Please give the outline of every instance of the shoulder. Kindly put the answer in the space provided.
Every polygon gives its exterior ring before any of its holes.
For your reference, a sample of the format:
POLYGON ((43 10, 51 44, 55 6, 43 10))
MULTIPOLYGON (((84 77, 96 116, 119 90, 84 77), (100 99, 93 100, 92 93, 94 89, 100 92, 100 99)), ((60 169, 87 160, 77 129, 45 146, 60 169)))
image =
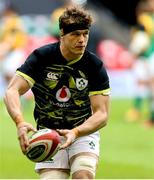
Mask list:
POLYGON ((94 67, 98 68, 103 66, 103 61, 95 54, 89 51, 86 51, 85 54, 86 60, 87 58, 87 63, 88 63, 90 67, 94 68, 94 67))
POLYGON ((36 64, 45 64, 49 62, 50 59, 51 61, 51 57, 55 57, 52 55, 54 55, 58 46, 58 43, 54 43, 52 44, 48 44, 40 47, 36 49, 28 56, 26 60, 26 64, 29 63, 30 65, 38 63, 36 64))
POLYGON ((45 56, 50 55, 55 52, 56 52, 56 50, 58 45, 57 41, 56 43, 50 44, 45 45, 40 47, 36 49, 35 49, 33 53, 37 54, 38 55, 45 56))

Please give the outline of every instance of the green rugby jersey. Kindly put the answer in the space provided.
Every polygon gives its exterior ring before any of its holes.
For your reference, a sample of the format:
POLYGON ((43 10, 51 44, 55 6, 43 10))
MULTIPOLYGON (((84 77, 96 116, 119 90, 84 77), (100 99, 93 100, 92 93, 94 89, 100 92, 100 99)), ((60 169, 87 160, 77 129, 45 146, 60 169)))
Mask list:
POLYGON ((33 52, 32 52, 23 65, 17 69, 16 74, 21 76, 28 81, 31 86, 31 89, 34 95, 35 100, 34 117, 37 123, 38 129, 44 127, 55 129, 70 129, 81 124, 92 114, 89 96, 92 95, 101 94, 108 95, 110 90, 109 83, 109 79, 105 69, 101 60, 92 53, 86 50, 84 54, 80 59, 76 59, 72 61, 67 61, 62 55, 60 51, 60 46, 59 42, 53 44, 49 44, 37 49, 33 52))

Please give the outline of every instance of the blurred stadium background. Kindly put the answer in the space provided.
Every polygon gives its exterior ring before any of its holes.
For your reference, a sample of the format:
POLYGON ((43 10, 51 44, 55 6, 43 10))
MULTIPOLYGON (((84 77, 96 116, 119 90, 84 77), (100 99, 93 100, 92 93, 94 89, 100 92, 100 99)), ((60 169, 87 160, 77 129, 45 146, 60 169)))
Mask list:
MULTIPOLYGON (((102 141, 101 142, 101 156, 96 178, 101 179, 154 179, 154 128, 147 128, 143 126, 144 122, 148 117, 148 112, 147 99, 143 105, 142 114, 138 121, 132 122, 127 119, 126 114, 132 103, 136 90, 135 78, 132 72, 132 67, 135 61, 133 56, 129 49, 131 38, 132 28, 137 25, 136 8, 140 0, 94 0, 72 0, 72 2, 84 6, 91 11, 94 18, 94 25, 91 29, 88 49, 96 53, 103 60, 109 74, 111 83, 112 94, 110 119, 107 127, 101 130, 102 141)), ((5 109, 2 99, 7 85, 15 70, 25 59, 32 50, 44 44, 57 41, 59 36, 57 26, 57 18, 67 4, 69 0, 37 0, 33 1, 27 0, 0 0, 0 86, 0 175, 0 179, 36 179, 38 178, 34 171, 34 164, 27 159, 21 152, 19 146, 16 134, 16 129, 5 109)), ((27 121, 35 125, 32 115, 33 104, 31 95, 29 92, 22 100, 24 116, 27 121)))

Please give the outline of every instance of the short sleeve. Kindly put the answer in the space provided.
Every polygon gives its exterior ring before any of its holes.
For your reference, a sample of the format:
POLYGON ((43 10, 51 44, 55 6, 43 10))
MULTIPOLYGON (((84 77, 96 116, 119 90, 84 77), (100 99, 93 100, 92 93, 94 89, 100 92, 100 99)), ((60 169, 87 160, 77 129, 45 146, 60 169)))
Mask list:
POLYGON ((21 76, 28 81, 31 86, 33 86, 33 85, 35 82, 37 78, 37 75, 40 64, 39 66, 39 57, 36 49, 34 52, 32 52, 26 60, 24 64, 23 64, 17 69, 16 74, 20 76, 21 76))
POLYGON ((89 77, 89 95, 94 95, 98 94, 109 95, 110 93, 109 77, 105 68, 102 61, 98 58, 95 56, 94 55, 93 60, 90 68, 89 77))

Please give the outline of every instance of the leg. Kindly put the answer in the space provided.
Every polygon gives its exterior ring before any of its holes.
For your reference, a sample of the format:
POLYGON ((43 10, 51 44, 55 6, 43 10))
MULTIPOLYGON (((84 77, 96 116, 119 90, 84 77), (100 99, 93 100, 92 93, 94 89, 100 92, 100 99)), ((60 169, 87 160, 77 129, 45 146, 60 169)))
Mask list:
POLYGON ((94 179, 93 174, 90 173, 90 172, 83 170, 79 170, 81 171, 76 172, 72 175, 72 179, 94 179))
POLYGON ((68 156, 67 149, 63 150, 59 150, 57 154, 52 158, 48 161, 40 162, 41 163, 36 163, 35 169, 38 174, 39 174, 41 180, 42 179, 68 179, 69 177, 70 168, 69 165, 68 160, 68 156))
POLYGON ((42 169, 38 171, 38 173, 40 177, 41 180, 56 179, 68 179, 69 178, 69 174, 68 170, 54 169, 42 169))
POLYGON ((148 68, 147 64, 144 59, 140 59, 136 61, 132 70, 133 70, 132 72, 134 76, 135 82, 135 96, 133 101, 132 108, 130 108, 126 114, 126 119, 131 122, 140 120, 142 116, 142 109, 145 98, 147 98, 148 93, 149 91, 149 87, 147 86, 148 76, 148 68))
POLYGON ((69 158, 71 174, 73 179, 94 179, 95 177, 95 173, 98 161, 99 153, 99 145, 100 139, 99 132, 96 132, 89 135, 78 138, 69 148, 69 158))
POLYGON ((149 109, 148 107, 149 111, 149 116, 148 120, 145 121, 145 127, 149 128, 153 128, 154 126, 154 100, 153 93, 151 90, 151 95, 148 102, 149 104, 149 109))
POLYGON ((90 153, 86 152, 88 153, 80 153, 72 157, 70 161, 71 165, 72 179, 93 179, 95 178, 95 174, 98 161, 98 156, 96 154, 90 153))

